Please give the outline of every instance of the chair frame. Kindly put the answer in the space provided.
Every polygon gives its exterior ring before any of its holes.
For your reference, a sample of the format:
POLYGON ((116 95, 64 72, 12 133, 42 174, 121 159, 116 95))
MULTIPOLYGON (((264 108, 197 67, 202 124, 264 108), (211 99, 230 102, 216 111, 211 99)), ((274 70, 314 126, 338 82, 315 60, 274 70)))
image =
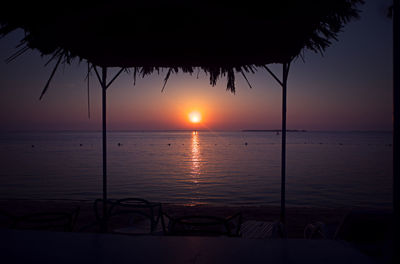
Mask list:
POLYGON ((162 207, 161 203, 150 202, 144 199, 140 198, 123 198, 125 199, 111 200, 107 200, 107 203, 109 206, 107 210, 107 219, 99 214, 101 208, 98 206, 104 201, 101 199, 96 199, 94 203, 94 209, 97 223, 102 227, 103 233, 108 231, 106 227, 105 222, 114 217, 122 215, 129 215, 134 214, 147 218, 150 222, 150 234, 153 234, 161 220, 162 230, 165 234, 165 227, 164 220, 162 216, 163 214, 162 207), (147 214, 143 209, 148 209, 149 211, 147 214))

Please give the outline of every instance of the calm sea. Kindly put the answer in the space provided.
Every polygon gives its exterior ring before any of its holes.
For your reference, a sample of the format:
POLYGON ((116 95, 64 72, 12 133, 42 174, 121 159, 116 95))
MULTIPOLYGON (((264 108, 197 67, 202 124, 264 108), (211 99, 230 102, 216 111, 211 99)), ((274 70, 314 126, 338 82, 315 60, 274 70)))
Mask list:
MULTIPOLYGON (((180 132, 108 132, 108 178, 110 198, 139 197, 154 201, 183 204, 244 205, 280 205, 280 174, 281 136, 273 132, 198 132, 182 131, 180 132)), ((391 206, 392 192, 392 134, 383 132, 290 132, 287 136, 287 206, 350 207, 358 206, 383 208, 391 206)), ((101 198, 102 182, 102 153, 100 132, 18 132, 0 134, 0 156, 1 160, 0 181, 0 199, 16 198, 39 199, 90 199, 101 198)))

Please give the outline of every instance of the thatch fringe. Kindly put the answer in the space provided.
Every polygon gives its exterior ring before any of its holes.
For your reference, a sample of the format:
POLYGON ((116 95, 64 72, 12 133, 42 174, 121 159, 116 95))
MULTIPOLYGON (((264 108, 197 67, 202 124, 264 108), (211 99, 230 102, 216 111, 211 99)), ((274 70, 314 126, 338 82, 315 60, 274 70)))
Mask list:
POLYGON ((91 71, 91 67, 89 62, 87 62, 87 77, 86 75, 87 81, 87 97, 88 113, 88 118, 89 120, 91 116, 90 113, 90 79, 91 71))
POLYGON ((135 87, 136 83, 137 69, 137 67, 134 67, 133 80, 134 80, 133 84, 135 87))
POLYGON ((170 76, 172 69, 171 67, 168 71, 166 76, 164 80, 164 84, 161 90, 161 92, 163 92, 167 82, 170 76))
POLYGON ((5 60, 6 65, 7 64, 11 62, 24 53, 29 50, 29 47, 25 46, 23 47, 14 53, 5 60))
POLYGON ((243 71, 242 69, 241 71, 240 71, 242 75, 246 81, 250 88, 252 88, 252 87, 246 76, 243 71))
MULTIPOLYGON (((168 72, 164 80, 163 91, 171 73, 181 72, 192 74, 197 67, 198 73, 202 71, 209 75, 210 83, 213 87, 221 76, 227 76, 227 90, 235 93, 235 73, 241 74, 250 85, 245 73, 253 73, 260 67, 272 63, 287 63, 299 56, 303 59, 302 53, 305 48, 321 54, 335 40, 345 24, 354 18, 358 18, 357 5, 363 3, 363 0, 287 0, 283 1, 253 0, 241 1, 205 0, 199 5, 191 1, 167 0, 141 1, 69 1, 63 5, 49 5, 45 2, 29 1, 9 2, 10 7, 0 9, 0 38, 21 27, 26 33, 20 44, 20 49, 9 57, 6 61, 11 61, 30 49, 37 49, 43 55, 51 55, 49 62, 58 59, 56 70, 59 64, 70 64, 73 58, 88 61, 95 66, 106 67, 133 68, 134 86, 138 73, 143 77, 166 68, 168 72), (246 36, 236 37, 237 32, 245 32, 246 36)), ((46 83, 44 94, 48 87, 46 83)))
POLYGON ((49 78, 44 88, 41 93, 40 97, 39 98, 40 101, 46 92, 55 73, 62 59, 64 54, 60 54, 57 62, 53 69, 49 78))

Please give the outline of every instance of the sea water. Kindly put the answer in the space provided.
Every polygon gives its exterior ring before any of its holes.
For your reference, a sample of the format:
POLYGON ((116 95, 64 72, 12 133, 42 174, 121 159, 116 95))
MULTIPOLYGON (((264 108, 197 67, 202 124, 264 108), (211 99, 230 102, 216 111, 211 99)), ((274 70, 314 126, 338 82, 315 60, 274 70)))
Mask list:
MULTIPOLYGON (((279 205, 281 186, 281 134, 276 132, 208 131, 137 131, 133 132, 108 132, 108 198, 140 197, 153 201, 191 205, 203 204, 222 205, 279 205)), ((344 207, 362 207, 387 208, 391 206, 392 194, 392 134, 388 132, 287 132, 286 199, 287 206, 344 207)), ((102 197, 102 132, 1 132, 0 137, 0 199, 67 199, 90 200, 102 197)))

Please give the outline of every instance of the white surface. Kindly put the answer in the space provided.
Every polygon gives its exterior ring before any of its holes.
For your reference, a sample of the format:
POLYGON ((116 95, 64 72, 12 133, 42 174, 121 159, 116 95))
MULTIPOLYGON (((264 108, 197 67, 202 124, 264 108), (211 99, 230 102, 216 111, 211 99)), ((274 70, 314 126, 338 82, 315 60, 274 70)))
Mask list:
POLYGON ((347 244, 336 241, 300 240, 256 240, 239 238, 217 237, 176 237, 154 236, 130 236, 103 234, 69 233, 34 231, 0 230, 0 263, 119 263, 251 263, 341 263, 374 263, 369 258, 351 248, 347 244))

